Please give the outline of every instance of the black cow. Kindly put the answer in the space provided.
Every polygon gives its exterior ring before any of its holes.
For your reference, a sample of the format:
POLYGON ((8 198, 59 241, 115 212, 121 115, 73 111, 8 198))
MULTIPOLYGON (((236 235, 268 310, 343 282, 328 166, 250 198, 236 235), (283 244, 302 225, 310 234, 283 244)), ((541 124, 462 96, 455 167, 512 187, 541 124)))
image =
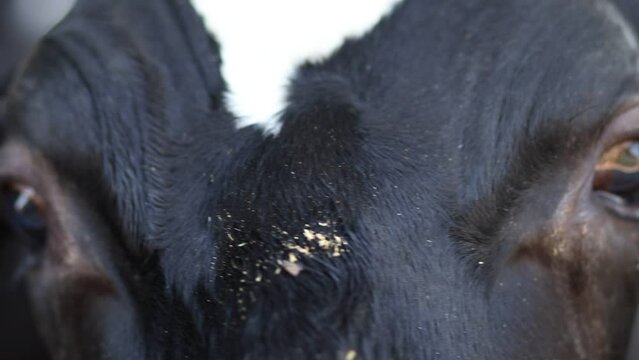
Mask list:
POLYGON ((639 341, 631 336, 637 300, 639 223, 639 56, 635 33, 612 4, 601 0, 405 0, 365 36, 348 41, 328 59, 301 65, 291 82, 279 133, 266 135, 255 125, 237 130, 224 98, 226 85, 220 71, 220 49, 186 0, 96 0, 79 2, 68 17, 41 42, 12 85, 3 119, 0 163, 7 241, 17 241, 30 250, 23 260, 34 315, 54 359, 623 359, 639 341))

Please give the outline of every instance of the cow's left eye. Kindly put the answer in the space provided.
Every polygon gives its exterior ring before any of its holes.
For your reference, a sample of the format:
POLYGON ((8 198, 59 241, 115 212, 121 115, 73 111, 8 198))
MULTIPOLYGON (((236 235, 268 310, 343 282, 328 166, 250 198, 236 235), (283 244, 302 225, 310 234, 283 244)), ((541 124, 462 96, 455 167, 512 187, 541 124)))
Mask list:
POLYGON ((619 206, 623 206, 627 208, 632 208, 632 212, 625 213, 624 215, 629 215, 636 214, 639 218, 639 141, 626 141, 615 146, 606 151, 600 159, 595 170, 595 176, 593 186, 594 190, 603 195, 609 201, 619 206))
POLYGON ((29 246, 42 246, 46 238, 47 234, 47 230, 45 214, 45 204, 43 199, 36 192, 32 187, 16 183, 7 183, 2 186, 2 209, 4 214, 5 220, 14 230, 18 234, 27 240, 29 246))

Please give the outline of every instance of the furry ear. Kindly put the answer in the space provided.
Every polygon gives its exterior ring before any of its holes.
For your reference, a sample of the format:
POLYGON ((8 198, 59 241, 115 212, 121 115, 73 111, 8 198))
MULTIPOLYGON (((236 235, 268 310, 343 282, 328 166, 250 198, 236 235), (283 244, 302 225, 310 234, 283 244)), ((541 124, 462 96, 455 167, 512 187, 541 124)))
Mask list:
POLYGON ((58 28, 61 32, 70 27, 76 30, 87 30, 93 32, 90 36, 102 41, 95 45, 111 51, 130 52, 135 47, 136 56, 151 59, 155 66, 159 67, 170 80, 175 88, 185 90, 205 90, 207 98, 221 96, 223 85, 219 71, 220 66, 217 45, 208 35, 203 22, 192 7, 190 1, 176 0, 77 0, 77 4, 72 12, 58 28))
MULTIPOLYGON (((198 153, 216 155, 235 131, 233 121, 222 105, 223 82, 219 73, 219 60, 217 46, 208 35, 202 22, 187 0, 79 0, 69 14, 43 38, 10 93, 11 102, 30 120, 21 123, 42 148, 46 148, 48 157, 55 160, 68 158, 69 149, 83 149, 76 161, 88 169, 82 173, 102 176, 106 194, 117 194, 115 205, 125 231, 134 242, 147 238, 146 233, 165 228, 161 220, 142 218, 141 201, 129 201, 139 197, 140 179, 150 179, 149 202, 169 203, 156 194, 171 194, 175 192, 174 169, 184 167, 186 171, 195 171, 180 159, 190 155, 190 146, 198 147, 198 153), (116 172, 110 161, 99 162, 94 159, 122 159, 116 172)), ((77 173, 70 161, 59 162, 58 170, 77 173)), ((163 213, 164 205, 158 205, 157 214, 163 213)))

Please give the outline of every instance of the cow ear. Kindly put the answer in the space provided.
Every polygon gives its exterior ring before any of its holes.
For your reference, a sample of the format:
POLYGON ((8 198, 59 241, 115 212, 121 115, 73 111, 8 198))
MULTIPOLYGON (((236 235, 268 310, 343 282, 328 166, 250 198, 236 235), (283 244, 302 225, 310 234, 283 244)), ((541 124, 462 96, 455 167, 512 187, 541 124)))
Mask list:
POLYGON ((161 71, 176 89, 188 90, 193 101, 199 90, 205 90, 208 99, 221 97, 224 85, 219 70, 220 64, 217 45, 207 32, 202 20, 192 7, 190 1, 179 0, 78 0, 76 7, 65 22, 80 24, 85 31, 103 32, 98 37, 102 42, 96 45, 104 47, 112 47, 107 51, 131 51, 133 46, 136 58, 146 59, 161 71))

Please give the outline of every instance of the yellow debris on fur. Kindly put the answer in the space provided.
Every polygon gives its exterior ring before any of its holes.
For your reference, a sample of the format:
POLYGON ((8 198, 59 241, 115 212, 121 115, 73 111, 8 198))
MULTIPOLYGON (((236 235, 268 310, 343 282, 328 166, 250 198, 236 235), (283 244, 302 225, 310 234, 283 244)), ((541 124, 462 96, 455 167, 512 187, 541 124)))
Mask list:
POLYGON ((319 221, 315 227, 316 229, 321 228, 321 231, 313 230, 311 225, 305 224, 300 236, 290 236, 289 233, 277 228, 278 231, 290 239, 282 243, 286 250, 277 261, 278 266, 276 270, 276 275, 283 269, 292 276, 298 276, 303 269, 303 265, 300 262, 304 257, 309 258, 322 255, 332 257, 338 257, 347 252, 347 248, 348 242, 342 237, 338 235, 336 230, 334 230, 335 224, 330 221, 319 221))
POLYGON ((344 358, 344 360, 355 360, 357 356, 357 355, 356 351, 352 350, 351 350, 347 352, 344 358))

